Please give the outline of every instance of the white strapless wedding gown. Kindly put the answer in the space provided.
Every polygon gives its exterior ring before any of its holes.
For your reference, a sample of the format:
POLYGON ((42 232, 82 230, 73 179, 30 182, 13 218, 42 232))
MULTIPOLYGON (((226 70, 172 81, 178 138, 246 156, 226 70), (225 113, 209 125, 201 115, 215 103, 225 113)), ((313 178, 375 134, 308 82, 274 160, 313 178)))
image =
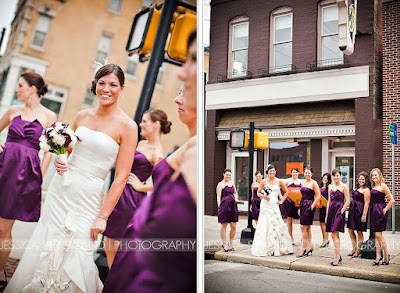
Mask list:
POLYGON ((33 292, 84 292, 93 293, 102 291, 103 285, 98 275, 98 270, 93 259, 93 254, 96 248, 94 243, 90 238, 90 230, 103 201, 103 192, 104 180, 115 164, 119 149, 119 145, 109 136, 101 132, 92 130, 80 125, 75 132, 80 139, 69 158, 71 184, 67 186, 61 185, 62 176, 55 175, 49 187, 42 209, 40 218, 18 267, 5 291, 6 293, 33 292))
POLYGON ((293 253, 293 249, 287 227, 282 218, 278 203, 280 190, 279 186, 275 185, 264 185, 264 191, 269 188, 270 190, 269 196, 270 200, 261 199, 259 217, 254 238, 253 241, 251 254, 255 256, 279 256, 293 253))

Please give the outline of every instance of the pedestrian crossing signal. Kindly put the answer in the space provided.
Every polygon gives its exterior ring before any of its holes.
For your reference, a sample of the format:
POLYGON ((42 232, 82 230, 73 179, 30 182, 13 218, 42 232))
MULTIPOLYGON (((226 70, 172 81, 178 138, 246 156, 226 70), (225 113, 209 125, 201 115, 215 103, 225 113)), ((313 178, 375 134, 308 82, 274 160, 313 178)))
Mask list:
MULTIPOLYGON (((254 149, 268 149, 269 145, 269 134, 264 132, 256 131, 254 133, 254 149)), ((246 134, 244 146, 246 149, 248 146, 248 132, 246 132, 246 134)))

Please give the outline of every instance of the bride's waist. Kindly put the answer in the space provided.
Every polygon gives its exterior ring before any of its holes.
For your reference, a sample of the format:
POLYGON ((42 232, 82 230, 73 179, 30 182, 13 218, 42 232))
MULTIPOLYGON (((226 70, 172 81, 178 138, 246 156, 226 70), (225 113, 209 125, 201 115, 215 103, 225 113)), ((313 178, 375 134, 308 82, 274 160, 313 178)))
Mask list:
POLYGON ((69 164, 74 167, 84 172, 103 180, 105 180, 106 177, 110 170, 106 170, 96 165, 91 161, 76 157, 72 155, 71 155, 69 159, 69 164))

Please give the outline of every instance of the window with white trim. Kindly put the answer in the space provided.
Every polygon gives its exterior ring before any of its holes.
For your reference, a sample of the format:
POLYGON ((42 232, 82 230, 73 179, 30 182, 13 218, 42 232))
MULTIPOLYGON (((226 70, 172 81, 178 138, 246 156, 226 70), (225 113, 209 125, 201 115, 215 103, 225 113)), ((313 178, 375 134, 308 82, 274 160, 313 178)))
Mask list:
POLYGON ((228 75, 232 74, 232 77, 245 76, 247 75, 248 67, 248 60, 249 26, 249 21, 247 17, 237 17, 230 22, 230 47, 228 70, 228 75))
POLYGON ((43 49, 47 38, 48 30, 49 32, 50 22, 51 18, 47 15, 39 14, 39 16, 38 20, 36 24, 35 30, 32 41, 32 46, 38 48, 43 49))
POLYGON ((96 54, 95 61, 102 63, 104 63, 104 59, 105 59, 108 57, 110 49, 111 49, 112 38, 110 36, 102 35, 100 38, 96 54))
POLYGON ((139 56, 138 54, 134 54, 128 58, 127 64, 125 72, 127 76, 132 76, 133 78, 136 74, 136 73, 139 63, 139 56))
POLYGON ((119 13, 121 11, 122 1, 123 0, 110 0, 110 1, 108 9, 113 12, 119 13))
POLYGON ((40 103, 47 108, 51 110, 57 114, 59 118, 62 116, 63 111, 68 94, 68 90, 50 85, 48 85, 48 91, 46 95, 40 99, 40 103))
POLYGON ((272 46, 270 59, 271 69, 270 71, 274 72, 285 71, 292 71, 292 43, 293 19, 293 15, 290 8, 284 8, 283 9, 279 9, 272 14, 271 23, 271 34, 272 38, 271 42, 272 46))
POLYGON ((329 1, 325 1, 320 4, 319 9, 319 23, 320 23, 318 31, 319 35, 318 66, 329 66, 343 63, 343 54, 340 50, 338 46, 338 10, 336 2, 329 1))
POLYGON ((89 87, 86 92, 86 94, 81 108, 89 108, 94 106, 95 96, 89 87))

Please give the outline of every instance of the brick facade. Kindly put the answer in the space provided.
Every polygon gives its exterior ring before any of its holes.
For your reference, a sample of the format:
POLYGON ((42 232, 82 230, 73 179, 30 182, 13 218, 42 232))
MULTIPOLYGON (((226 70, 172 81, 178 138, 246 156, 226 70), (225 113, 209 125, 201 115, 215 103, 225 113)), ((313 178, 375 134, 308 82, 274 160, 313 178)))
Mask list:
MULTIPOLYGON (((386 183, 392 191, 392 146, 389 137, 389 126, 391 122, 396 122, 400 125, 400 79, 399 81, 400 72, 400 1, 388 1, 383 3, 383 171, 386 183)), ((395 192, 396 206, 400 206, 400 146, 395 146, 395 192)))

